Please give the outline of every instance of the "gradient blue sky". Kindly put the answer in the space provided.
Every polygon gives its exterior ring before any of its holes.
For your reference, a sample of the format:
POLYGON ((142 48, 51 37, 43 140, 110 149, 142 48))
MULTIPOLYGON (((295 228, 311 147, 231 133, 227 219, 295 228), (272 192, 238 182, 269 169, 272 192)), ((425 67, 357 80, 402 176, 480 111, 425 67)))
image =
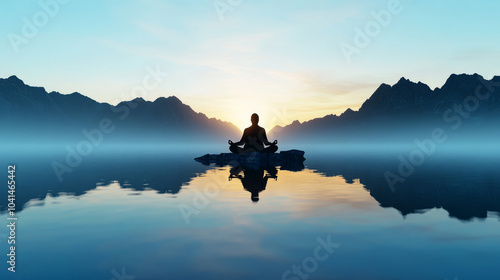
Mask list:
POLYGON ((500 74, 500 35, 499 1, 431 0, 401 0, 402 12, 393 16, 391 22, 357 55, 349 62, 340 49, 342 42, 353 44, 356 28, 362 28, 373 19, 371 13, 387 8, 389 0, 343 1, 293 1, 243 0, 220 18, 214 6, 215 2, 226 3, 232 0, 134 1, 93 1, 71 0, 59 7, 59 11, 25 44, 20 45, 17 54, 9 41, 9 34, 22 34, 23 17, 29 19, 42 10, 37 1, 3 1, 0 5, 1 40, 0 45, 0 78, 16 75, 27 83, 63 93, 79 92, 101 102, 117 103, 123 99, 129 99, 132 88, 141 84, 148 67, 158 67, 168 74, 159 87, 148 92, 145 99, 154 101, 157 97, 175 95, 195 110, 217 118, 233 122, 241 128, 248 126, 251 112, 259 112, 263 126, 269 129, 276 124, 287 124, 296 119, 303 121, 333 113, 338 114, 349 108, 358 109, 381 83, 393 84, 403 76, 414 81, 420 81, 439 88, 451 73, 478 73, 488 78, 500 74))

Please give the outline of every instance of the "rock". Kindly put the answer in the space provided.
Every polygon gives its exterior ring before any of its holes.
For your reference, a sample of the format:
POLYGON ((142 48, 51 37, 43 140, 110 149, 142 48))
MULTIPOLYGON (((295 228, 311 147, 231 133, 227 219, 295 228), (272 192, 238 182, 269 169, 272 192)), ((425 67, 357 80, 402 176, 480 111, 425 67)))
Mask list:
POLYGON ((304 168, 303 162, 305 161, 304 154, 306 152, 298 150, 290 150, 272 154, 262 153, 234 154, 233 153, 207 154, 201 157, 195 158, 195 160, 205 165, 214 164, 218 166, 238 166, 247 167, 255 169, 263 168, 271 166, 280 166, 282 170, 299 171, 304 168))

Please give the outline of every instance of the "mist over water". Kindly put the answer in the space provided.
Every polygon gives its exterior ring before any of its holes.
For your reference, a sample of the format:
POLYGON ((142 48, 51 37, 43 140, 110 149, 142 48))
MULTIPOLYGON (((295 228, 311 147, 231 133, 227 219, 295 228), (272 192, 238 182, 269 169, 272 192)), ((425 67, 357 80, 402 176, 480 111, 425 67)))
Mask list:
MULTIPOLYGON (((17 199, 20 228, 18 232, 18 255, 24 257, 18 273, 28 279, 41 275, 55 279, 111 279, 113 270, 120 271, 125 266, 127 274, 146 279, 163 279, 168 276, 176 279, 229 277, 243 279, 281 279, 283 273, 313 254, 318 238, 329 239, 340 246, 310 274, 311 278, 351 279, 355 274, 364 279, 446 279, 499 278, 496 262, 500 251, 500 192, 499 157, 487 146, 473 150, 459 146, 436 147, 433 153, 425 156, 422 164, 413 164, 409 155, 417 149, 411 145, 363 145, 290 145, 282 140, 280 150, 294 148, 306 151, 303 170, 294 172, 277 168, 276 178, 264 179, 270 172, 238 172, 240 176, 254 182, 265 182, 264 189, 259 191, 259 201, 255 203, 244 179, 228 179, 235 171, 229 166, 204 166, 193 159, 208 153, 226 152, 227 145, 100 145, 73 166, 68 166, 66 145, 35 146, 18 149, 12 146, 2 154, 2 166, 13 163, 17 166, 17 199), (63 173, 61 182, 53 168, 54 161, 67 165, 72 171, 63 173), (414 167, 413 173, 398 174, 402 158, 414 167), (388 171, 404 179, 391 188, 385 175, 388 171), (56 262, 61 269, 52 269, 51 262, 56 262), (39 258, 51 251, 51 259, 39 258), (85 271, 75 275, 84 266, 85 271), (358 273, 356 267, 364 267, 358 273)), ((6 193, 0 195, 1 219, 6 217, 6 193)))

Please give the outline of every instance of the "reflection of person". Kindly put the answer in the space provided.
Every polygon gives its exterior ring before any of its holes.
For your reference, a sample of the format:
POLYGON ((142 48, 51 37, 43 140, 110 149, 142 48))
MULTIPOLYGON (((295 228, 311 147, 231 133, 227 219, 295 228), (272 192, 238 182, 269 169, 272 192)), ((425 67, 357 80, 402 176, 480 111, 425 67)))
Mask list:
POLYGON ((276 139, 273 143, 269 142, 267 138, 265 129, 259 126, 258 127, 259 117, 255 112, 251 117, 252 126, 245 129, 242 137, 240 141, 235 143, 230 140, 228 142, 230 145, 230 151, 237 154, 244 153, 260 152, 263 153, 273 153, 278 150, 277 141, 276 139), (238 146, 244 145, 243 148, 238 146), (264 147, 265 144, 269 147, 264 147))
POLYGON ((230 171, 230 175, 229 179, 234 178, 240 179, 243 185, 244 189, 251 193, 251 199, 254 203, 259 201, 259 193, 265 189, 269 178, 277 179, 277 169, 274 167, 272 167, 265 169, 268 174, 264 175, 264 168, 256 169, 236 167, 233 167, 230 171), (238 174, 243 170, 244 176, 238 174))

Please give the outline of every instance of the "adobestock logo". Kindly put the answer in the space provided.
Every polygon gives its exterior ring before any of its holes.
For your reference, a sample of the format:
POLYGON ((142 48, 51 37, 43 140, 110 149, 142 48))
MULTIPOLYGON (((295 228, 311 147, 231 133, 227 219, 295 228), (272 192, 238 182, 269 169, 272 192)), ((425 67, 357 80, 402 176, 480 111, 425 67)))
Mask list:
POLYGON ((282 275, 281 280, 300 280, 309 279, 312 273, 317 271, 320 262, 324 262, 333 254, 335 249, 341 246, 341 244, 333 243, 331 240, 331 235, 328 235, 326 240, 320 237, 319 236, 316 240, 318 244, 313 251, 313 255, 305 258, 302 261, 299 265, 292 265, 290 269, 285 271, 282 275))
POLYGON ((396 191, 395 187, 398 183, 402 184, 415 172, 417 167, 419 167, 425 163, 426 159, 435 154, 439 146, 447 142, 449 138, 447 131, 455 131, 460 128, 465 120, 471 117, 473 113, 479 110, 481 106, 485 107, 489 106, 488 101, 500 87, 500 83, 491 81, 487 81, 480 77, 479 80, 480 84, 476 88, 473 94, 468 95, 459 103, 455 103, 443 113, 442 118, 443 122, 447 124, 454 124, 449 127, 437 127, 432 130, 429 137, 422 140, 417 139, 414 141, 416 148, 411 151, 406 158, 401 153, 398 157, 399 163, 396 174, 388 170, 384 174, 385 179, 392 192, 396 191))
POLYGON ((224 13, 231 12, 243 2, 243 0, 217 0, 213 2, 213 4, 214 8, 220 20, 220 21, 224 21, 225 19, 224 13))
MULTIPOLYGON (((220 194, 221 190, 226 183, 226 178, 219 176, 214 175, 216 174, 210 174, 207 181, 202 189, 193 188, 191 191, 193 193, 192 200, 191 204, 181 203, 177 206, 186 224, 190 225, 191 221, 191 216, 198 215, 211 204, 212 200, 216 198, 220 194)), ((230 161, 228 165, 237 165, 238 163, 234 161, 230 161)))
MULTIPOLYGON (((61 183, 63 180, 63 175, 66 173, 71 173, 82 163, 84 158, 92 154, 95 148, 101 145, 105 139, 105 136, 114 132, 116 128, 115 121, 108 118, 102 118, 97 124, 96 128, 90 130, 82 129, 83 139, 76 144, 76 146, 67 145, 65 149, 67 153, 64 162, 53 161, 51 165, 57 178, 61 183)), ((122 95, 128 97, 132 96, 135 97, 146 97, 149 91, 151 91, 159 87, 168 73, 160 71, 161 70, 158 64, 156 68, 148 67, 146 69, 147 74, 142 78, 142 82, 140 85, 133 87, 129 94, 122 95)), ((111 112, 115 113, 118 118, 118 120, 123 121, 129 117, 131 110, 137 108, 138 104, 131 102, 126 102, 125 104, 110 107, 111 112)))
POLYGON ((21 19, 23 23, 20 34, 12 32, 8 33, 8 38, 13 49, 15 53, 19 53, 19 48, 21 45, 29 43, 29 39, 30 40, 37 36, 41 28, 45 27, 49 23, 50 19, 55 17, 59 13, 61 5, 66 5, 70 0, 42 0, 37 3, 41 9, 33 14, 31 18, 23 17, 21 19))
POLYGON ((344 42, 340 43, 340 48, 347 62, 350 63, 353 55, 358 55, 371 44, 373 39, 381 34, 383 29, 390 25, 394 16, 400 14, 404 8, 399 0, 391 0, 387 3, 387 7, 377 12, 373 11, 370 12, 372 19, 366 23, 363 29, 356 27, 354 29, 355 33, 352 44, 344 42))

